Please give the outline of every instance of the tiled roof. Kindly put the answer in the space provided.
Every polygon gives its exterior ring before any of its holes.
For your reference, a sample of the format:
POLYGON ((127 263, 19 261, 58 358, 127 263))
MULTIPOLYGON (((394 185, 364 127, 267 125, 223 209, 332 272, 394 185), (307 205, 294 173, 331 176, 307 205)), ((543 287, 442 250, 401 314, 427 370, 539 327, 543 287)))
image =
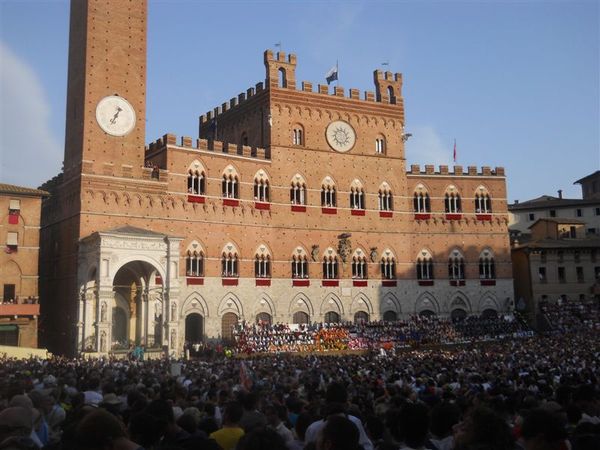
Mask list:
POLYGON ((595 204, 600 206, 600 200, 596 199, 562 199, 555 197, 545 195, 534 199, 522 202, 510 204, 508 207, 509 211, 544 209, 580 206, 591 205, 595 204))
POLYGON ((0 183, 0 194, 11 194, 15 195, 36 196, 45 197, 51 195, 47 192, 42 190, 20 186, 2 183, 0 183))
POLYGON ((534 249, 565 249, 592 248, 600 249, 600 238, 584 238, 580 239, 542 239, 530 241, 516 246, 515 249, 521 249, 525 248, 534 249))
POLYGON ((597 170, 591 174, 584 177, 574 182, 574 184, 581 184, 582 182, 595 177, 600 176, 600 170, 597 170))
POLYGON ((542 218, 538 219, 538 220, 528 228, 532 228, 536 223, 543 221, 555 223, 560 224, 581 224, 583 225, 587 223, 583 220, 571 218, 565 218, 558 217, 554 218, 542 218))

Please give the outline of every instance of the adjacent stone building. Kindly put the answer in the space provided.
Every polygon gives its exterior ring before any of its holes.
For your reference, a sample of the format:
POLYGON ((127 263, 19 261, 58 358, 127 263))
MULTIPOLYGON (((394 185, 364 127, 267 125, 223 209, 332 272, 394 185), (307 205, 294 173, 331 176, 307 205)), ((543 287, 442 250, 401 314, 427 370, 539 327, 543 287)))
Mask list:
POLYGON ((600 237, 600 171, 597 171, 575 182, 575 184, 580 184, 582 189, 582 198, 576 199, 563 198, 562 190, 558 190, 558 196, 543 195, 537 198, 521 202, 517 201, 508 206, 509 212, 509 230, 512 236, 519 238, 521 241, 529 237, 520 235, 529 235, 529 229, 538 219, 551 218, 576 219, 584 223, 584 233, 591 237, 595 236, 600 237))
POLYGON ((531 239, 524 243, 515 242, 512 252, 515 286, 515 296, 518 303, 522 300, 532 318, 537 316, 540 302, 587 301, 600 298, 600 238, 586 236, 585 223, 578 219, 548 218, 538 220, 530 227, 531 239))
POLYGON ((374 93, 296 81, 296 55, 265 51, 266 79, 200 117, 198 139, 167 134, 145 147, 146 1, 132 2, 124 9, 117 0, 89 0, 72 2, 64 172, 43 186, 53 193, 43 206, 42 313, 53 326, 44 336, 51 350, 67 352, 95 351, 105 353, 138 343, 179 353, 185 342, 230 336, 231 326, 241 320, 279 322, 330 322, 360 320, 392 320, 414 314, 458 315, 506 311, 513 306, 513 285, 507 224, 506 181, 503 168, 406 166, 402 74, 374 71, 374 93))
POLYGON ((0 184, 0 241, 3 247, 0 257, 0 319, 0 345, 16 345, 26 347, 37 347, 39 306, 38 299, 38 268, 41 206, 42 199, 49 194, 45 191, 7 184, 0 184))

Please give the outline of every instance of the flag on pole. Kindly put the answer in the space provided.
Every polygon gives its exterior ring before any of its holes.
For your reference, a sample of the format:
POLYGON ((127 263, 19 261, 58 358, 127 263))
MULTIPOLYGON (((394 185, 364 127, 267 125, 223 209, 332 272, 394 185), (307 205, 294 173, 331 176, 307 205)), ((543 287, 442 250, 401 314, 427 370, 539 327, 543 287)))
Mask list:
POLYGON ((453 156, 454 163, 456 163, 457 157, 456 140, 457 139, 454 139, 454 143, 453 156))
POLYGON ((338 80, 338 65, 336 61, 336 65, 331 68, 326 74, 326 80, 328 84, 328 85, 333 81, 334 81, 338 80))

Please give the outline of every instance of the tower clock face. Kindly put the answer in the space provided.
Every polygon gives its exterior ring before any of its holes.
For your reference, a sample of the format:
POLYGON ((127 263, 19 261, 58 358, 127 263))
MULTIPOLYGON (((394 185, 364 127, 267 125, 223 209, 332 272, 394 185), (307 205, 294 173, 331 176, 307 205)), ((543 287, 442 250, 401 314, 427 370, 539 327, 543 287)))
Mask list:
POLYGON ((334 121, 327 126, 326 133, 326 138, 329 145, 335 150, 339 152, 347 152, 354 146, 356 139, 356 135, 354 130, 351 125, 343 121, 334 121))
POLYGON ((102 98, 99 102, 96 109, 96 118, 99 125, 103 131, 112 136, 125 136, 133 130, 136 122, 136 117, 134 109, 126 99, 117 95, 113 95, 102 98))

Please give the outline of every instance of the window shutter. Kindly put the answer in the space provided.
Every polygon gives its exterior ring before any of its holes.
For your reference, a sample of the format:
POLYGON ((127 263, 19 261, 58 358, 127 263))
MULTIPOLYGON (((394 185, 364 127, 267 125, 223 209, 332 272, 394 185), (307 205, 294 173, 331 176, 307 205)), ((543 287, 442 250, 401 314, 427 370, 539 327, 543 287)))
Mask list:
POLYGON ((7 240, 6 245, 11 246, 17 246, 18 244, 18 233, 16 232, 8 232, 7 235, 7 240))

